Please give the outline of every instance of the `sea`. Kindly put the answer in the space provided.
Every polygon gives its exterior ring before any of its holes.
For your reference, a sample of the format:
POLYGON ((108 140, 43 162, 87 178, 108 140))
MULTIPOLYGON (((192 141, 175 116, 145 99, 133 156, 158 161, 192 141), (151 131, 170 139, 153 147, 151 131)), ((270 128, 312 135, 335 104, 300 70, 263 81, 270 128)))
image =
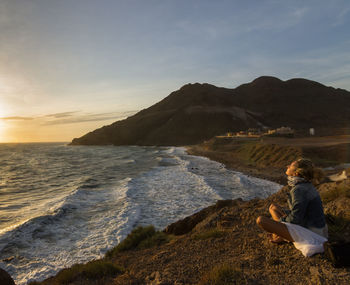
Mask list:
POLYGON ((269 181, 247 176, 235 171, 227 169, 224 165, 203 157, 188 155, 185 148, 177 147, 109 146, 70 146, 66 143, 35 143, 31 144, 0 144, 0 267, 6 270, 14 279, 17 285, 22 285, 35 280, 39 281, 54 275, 60 270, 77 263, 83 263, 99 258, 125 238, 137 226, 153 225, 161 231, 169 224, 197 212, 219 200, 240 198, 247 200, 254 198, 265 198, 280 189, 281 185, 269 181))

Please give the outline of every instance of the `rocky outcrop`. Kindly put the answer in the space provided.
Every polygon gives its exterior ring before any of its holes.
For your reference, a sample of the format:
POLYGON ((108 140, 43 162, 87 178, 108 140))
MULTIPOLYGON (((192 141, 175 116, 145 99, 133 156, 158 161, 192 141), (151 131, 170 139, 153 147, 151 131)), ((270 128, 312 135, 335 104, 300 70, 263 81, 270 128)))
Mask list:
POLYGON ((199 224, 211 215, 217 212, 221 209, 228 206, 239 205, 242 201, 242 199, 237 199, 235 200, 220 200, 214 205, 206 208, 194 214, 176 222, 169 225, 165 228, 164 232, 168 234, 178 235, 182 235, 190 232, 199 224))
POLYGON ((188 84, 174 92, 158 103, 126 119, 98 129, 72 141, 71 145, 185 145, 198 143, 217 135, 232 131, 236 131, 265 126, 276 127, 286 125, 296 129, 307 129, 311 127, 317 128, 317 132, 331 128, 347 126, 350 119, 350 92, 325 86, 319 83, 304 79, 294 79, 283 81, 273 77, 264 76, 258 78, 250 83, 242 85, 234 89, 221 88, 208 84, 188 84))
POLYGON ((15 283, 11 276, 4 270, 0 268, 0 284, 3 285, 15 285, 15 283))

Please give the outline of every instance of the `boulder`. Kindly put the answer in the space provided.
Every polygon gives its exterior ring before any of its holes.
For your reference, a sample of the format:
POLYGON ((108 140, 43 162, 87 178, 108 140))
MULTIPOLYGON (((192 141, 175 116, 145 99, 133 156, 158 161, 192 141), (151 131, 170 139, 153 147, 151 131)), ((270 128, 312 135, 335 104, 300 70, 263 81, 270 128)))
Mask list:
POLYGON ((15 285, 15 283, 11 276, 4 270, 0 268, 0 284, 3 285, 15 285))

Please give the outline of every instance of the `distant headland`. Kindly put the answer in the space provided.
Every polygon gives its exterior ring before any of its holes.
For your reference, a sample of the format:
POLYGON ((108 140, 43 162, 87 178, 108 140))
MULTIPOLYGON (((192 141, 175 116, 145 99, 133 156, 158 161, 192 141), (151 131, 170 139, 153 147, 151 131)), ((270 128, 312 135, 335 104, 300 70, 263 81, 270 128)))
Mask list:
POLYGON ((171 145, 175 146, 197 144, 218 135, 253 128, 277 128, 281 126, 289 126, 301 134, 306 133, 311 128, 315 128, 318 134, 334 134, 335 131, 341 134, 343 128, 349 127, 350 117, 350 92, 342 89, 325 86, 317 82, 305 79, 292 79, 285 81, 269 76, 262 76, 249 83, 243 84, 234 89, 223 88, 204 83, 187 84, 152 106, 128 118, 92 131, 79 138, 74 138, 70 145, 156 145, 160 146, 171 145))

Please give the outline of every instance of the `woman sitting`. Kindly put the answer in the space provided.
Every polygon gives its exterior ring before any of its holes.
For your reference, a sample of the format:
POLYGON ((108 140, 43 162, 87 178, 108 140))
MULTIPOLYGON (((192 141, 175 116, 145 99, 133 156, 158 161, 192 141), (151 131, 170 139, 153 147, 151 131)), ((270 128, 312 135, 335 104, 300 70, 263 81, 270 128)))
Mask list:
POLYGON ((314 169, 312 162, 307 159, 298 159, 290 164, 287 168, 288 184, 291 188, 288 199, 289 211, 286 211, 279 206, 274 204, 270 205, 269 209, 272 219, 261 216, 257 218, 257 224, 266 231, 272 233, 271 241, 277 243, 285 241, 293 242, 296 248, 302 251, 305 256, 310 256, 319 252, 323 252, 323 243, 327 241, 328 236, 328 232, 321 200, 318 192, 312 184, 311 181, 313 177, 314 169))

